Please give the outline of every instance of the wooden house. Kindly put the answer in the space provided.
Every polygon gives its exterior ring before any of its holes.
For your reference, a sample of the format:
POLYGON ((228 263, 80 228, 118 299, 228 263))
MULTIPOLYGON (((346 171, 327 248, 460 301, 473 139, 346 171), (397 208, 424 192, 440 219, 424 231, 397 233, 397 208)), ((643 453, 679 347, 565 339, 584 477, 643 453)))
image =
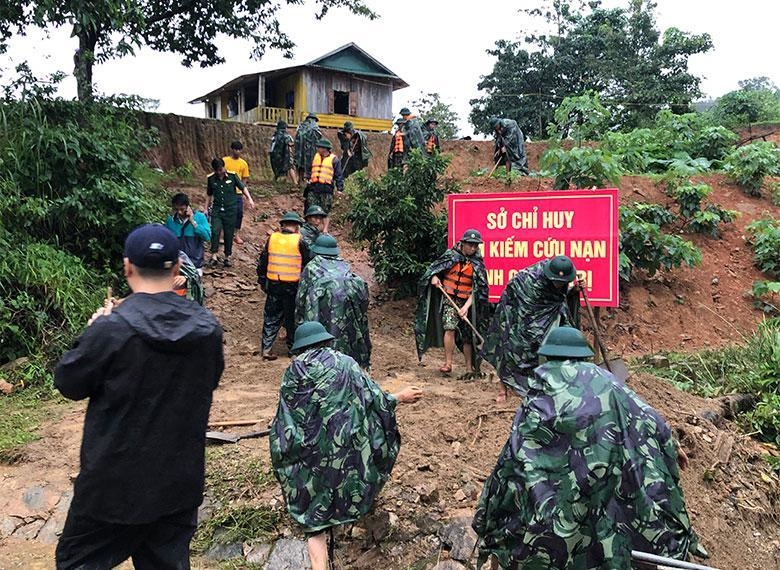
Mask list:
POLYGON ((280 119, 293 126, 304 120, 309 113, 317 113, 320 127, 341 127, 349 119, 357 129, 369 131, 388 131, 392 126, 392 92, 408 86, 402 79, 355 44, 349 43, 306 64, 240 76, 213 91, 189 102, 204 104, 207 118, 273 125, 280 119))

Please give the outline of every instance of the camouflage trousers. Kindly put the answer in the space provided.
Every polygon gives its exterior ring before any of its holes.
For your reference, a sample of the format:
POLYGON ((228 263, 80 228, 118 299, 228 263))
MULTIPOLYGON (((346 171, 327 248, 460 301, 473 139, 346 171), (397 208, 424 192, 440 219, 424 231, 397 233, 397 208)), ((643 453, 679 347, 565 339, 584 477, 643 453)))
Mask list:
MULTIPOLYGON (((460 328, 463 322, 455 308, 448 302, 444 300, 442 310, 442 324, 443 330, 456 330, 460 328)), ((452 297, 453 300, 458 307, 463 307, 467 299, 461 299, 456 297, 452 297)))
POLYGON ((307 188, 304 194, 304 212, 308 210, 311 206, 320 206, 327 214, 331 211, 333 203, 333 190, 329 191, 317 191, 307 188))

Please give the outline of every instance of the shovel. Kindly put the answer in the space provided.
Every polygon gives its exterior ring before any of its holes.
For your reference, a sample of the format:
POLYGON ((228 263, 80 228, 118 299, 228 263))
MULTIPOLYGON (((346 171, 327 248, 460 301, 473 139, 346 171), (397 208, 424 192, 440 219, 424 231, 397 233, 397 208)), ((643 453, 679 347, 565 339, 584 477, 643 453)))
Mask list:
MULTIPOLYGON (((472 330, 476 338, 477 342, 475 348, 479 351, 484 343, 484 339, 479 333, 474 325, 470 321, 466 316, 460 318, 465 321, 472 330)), ((447 293, 444 289, 440 284, 438 287, 442 294, 446 299, 453 307, 457 311, 461 310, 457 305, 447 293)))
POLYGON ((626 381, 630 375, 630 373, 624 361, 618 358, 611 359, 605 347, 601 341, 597 322, 594 316, 592 308, 587 295, 586 289, 582 287, 581 291, 586 307, 587 311, 594 333, 596 343, 603 360, 603 364, 605 368, 622 382, 626 381))
POLYGON ((237 443, 239 440, 266 436, 270 434, 271 430, 269 429, 251 432, 244 434, 234 434, 218 431, 206 431, 206 438, 207 442, 212 442, 221 444, 224 443, 237 443))

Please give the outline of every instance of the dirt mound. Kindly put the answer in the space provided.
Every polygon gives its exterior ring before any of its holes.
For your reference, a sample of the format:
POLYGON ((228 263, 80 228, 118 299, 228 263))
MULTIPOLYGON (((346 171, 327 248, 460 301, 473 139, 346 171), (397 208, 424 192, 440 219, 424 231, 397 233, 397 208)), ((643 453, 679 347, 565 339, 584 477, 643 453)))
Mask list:
MULTIPOLYGON (((413 300, 387 302, 374 298, 369 315, 374 349, 373 377, 388 391, 415 383, 427 392, 423 402, 398 408, 403 444, 393 477, 382 492, 374 515, 338 541, 337 556, 342 568, 407 567, 429 568, 449 556, 438 534, 450 519, 472 515, 481 487, 507 437, 517 399, 497 408, 493 400, 498 383, 494 376, 469 383, 442 378, 437 370, 442 354, 434 349, 419 366, 415 357, 412 327, 413 300)), ((762 318, 743 294, 758 276, 744 241, 744 225, 765 211, 780 215, 767 199, 749 198, 719 176, 703 177, 714 189, 709 199, 742 214, 719 241, 693 235, 703 254, 702 267, 647 279, 640 276, 623 294, 620 308, 601 312, 608 346, 617 353, 640 355, 663 349, 690 350, 737 341, 762 318)), ((683 473, 683 484, 694 525, 712 556, 712 564, 723 569, 775 567, 780 551, 780 527, 777 523, 780 482, 760 458, 768 450, 729 425, 715 426, 700 417, 699 412, 714 406, 710 401, 686 394, 651 376, 635 375, 628 384, 665 416, 679 436, 691 458, 691 467, 683 473)), ((287 209, 302 209, 298 193, 281 194, 269 185, 254 184, 258 207, 246 214, 245 244, 236 248, 234 268, 206 273, 208 304, 224 324, 227 368, 214 400, 212 419, 255 417, 263 426, 275 413, 280 379, 288 360, 264 362, 257 356, 265 296, 255 287, 254 262, 269 230, 276 229, 276 221, 287 209)), ((0 568, 51 567, 53 535, 40 534, 50 520, 60 520, 71 484, 70 476, 78 470, 78 455, 84 404, 57 407, 55 415, 41 429, 41 439, 26 448, 25 461, 13 466, 0 465, 0 568), (25 500, 34 488, 42 500, 32 506, 25 500), (14 535, 5 539, 10 524, 14 535)), ((621 180, 621 200, 667 203, 665 195, 646 178, 626 177, 621 180)), ((526 191, 551 188, 549 179, 522 179, 508 187, 498 181, 475 178, 463 187, 466 192, 526 191)), ((266 469, 270 468, 267 440, 245 440, 225 451, 237 460, 255 459, 266 469)), ((371 278, 371 269, 365 253, 347 240, 347 229, 336 222, 334 233, 358 274, 371 278)), ((458 175, 486 157, 484 145, 459 140, 457 151, 471 155, 453 165, 458 175)), ((252 500, 282 510, 278 487, 273 485, 252 500)), ((184 189, 198 202, 204 202, 203 188, 184 189)), ((199 558, 196 567, 216 568, 218 563, 199 558)))

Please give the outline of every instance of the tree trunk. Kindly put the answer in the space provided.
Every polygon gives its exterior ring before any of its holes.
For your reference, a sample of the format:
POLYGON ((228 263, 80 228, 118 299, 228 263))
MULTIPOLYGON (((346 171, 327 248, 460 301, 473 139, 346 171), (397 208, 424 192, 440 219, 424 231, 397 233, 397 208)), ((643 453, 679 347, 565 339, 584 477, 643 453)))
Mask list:
POLYGON ((93 97, 93 93, 92 72, 95 59, 95 55, 94 51, 97 43, 97 33, 92 31, 80 30, 77 33, 79 41, 79 47, 74 56, 74 76, 77 82, 77 93, 79 101, 90 101, 93 97))

